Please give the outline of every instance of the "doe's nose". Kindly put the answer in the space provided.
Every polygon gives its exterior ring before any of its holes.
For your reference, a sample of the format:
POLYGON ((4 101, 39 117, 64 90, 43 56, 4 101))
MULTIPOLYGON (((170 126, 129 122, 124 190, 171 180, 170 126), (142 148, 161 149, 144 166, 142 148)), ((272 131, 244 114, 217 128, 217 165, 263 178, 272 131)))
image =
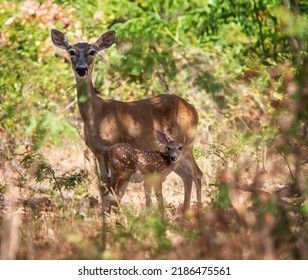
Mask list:
POLYGON ((82 77, 83 77, 87 74, 88 70, 87 66, 85 65, 77 65, 76 70, 77 74, 82 77))

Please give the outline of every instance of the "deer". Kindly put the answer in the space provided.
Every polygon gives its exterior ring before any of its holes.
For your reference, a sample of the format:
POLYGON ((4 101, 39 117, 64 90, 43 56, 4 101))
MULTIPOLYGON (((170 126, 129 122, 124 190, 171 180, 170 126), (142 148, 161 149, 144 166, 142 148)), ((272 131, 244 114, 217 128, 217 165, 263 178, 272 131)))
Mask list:
MULTIPOLYGON (((75 76, 77 91, 77 101, 84 128, 84 141, 98 161, 101 182, 100 187, 100 193, 102 200, 111 191, 105 187, 108 180, 105 164, 101 154, 109 147, 117 143, 127 143, 139 149, 154 149, 158 144, 155 135, 155 131, 164 131, 174 139, 186 139, 186 144, 179 162, 174 172, 180 176, 184 185, 184 196, 183 211, 188 210, 190 206, 192 183, 196 185, 197 202, 200 207, 202 203, 201 187, 202 172, 198 166, 193 154, 193 147, 197 132, 199 117, 196 108, 178 95, 168 93, 134 101, 126 102, 110 99, 104 99, 98 96, 92 81, 92 75, 95 56, 101 51, 108 49, 115 43, 116 35, 115 31, 111 30, 102 34, 95 43, 79 42, 73 45, 61 31, 53 29, 50 35, 55 46, 66 51, 69 55, 71 66, 75 76)), ((133 176, 132 181, 140 181, 137 176, 133 176)))
POLYGON ((115 192, 116 197, 119 203, 124 194, 119 194, 126 190, 125 185, 132 180, 134 175, 138 175, 144 177, 144 189, 146 201, 146 207, 148 208, 152 205, 151 194, 152 187, 154 187, 155 195, 160 208, 163 208, 162 184, 166 178, 177 166, 181 157, 183 148, 185 147, 185 141, 179 141, 171 139, 166 133, 160 131, 156 131, 157 140, 164 146, 164 151, 156 150, 140 150, 127 143, 118 143, 108 148, 103 155, 108 178, 109 178, 108 187, 115 192))

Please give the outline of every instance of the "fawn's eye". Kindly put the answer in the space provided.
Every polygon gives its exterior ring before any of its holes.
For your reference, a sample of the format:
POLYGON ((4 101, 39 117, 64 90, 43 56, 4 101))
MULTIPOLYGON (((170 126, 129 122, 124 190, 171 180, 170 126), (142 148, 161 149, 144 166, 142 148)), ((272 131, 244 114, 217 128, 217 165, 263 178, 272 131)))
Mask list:
POLYGON ((180 145, 179 150, 182 150, 184 148, 181 146, 180 145))
POLYGON ((69 50, 68 53, 70 56, 76 56, 76 55, 75 51, 71 50, 69 50))
POLYGON ((89 53, 90 56, 94 56, 96 53, 96 51, 95 50, 91 50, 89 53))
POLYGON ((172 148, 168 147, 168 151, 172 150, 170 149, 172 148))

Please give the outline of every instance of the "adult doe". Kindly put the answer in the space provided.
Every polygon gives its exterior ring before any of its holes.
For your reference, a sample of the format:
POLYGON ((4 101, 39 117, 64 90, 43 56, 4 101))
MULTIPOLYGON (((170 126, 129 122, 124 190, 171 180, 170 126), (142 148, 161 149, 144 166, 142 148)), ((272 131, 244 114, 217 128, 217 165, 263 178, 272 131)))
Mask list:
MULTIPOLYGON (((58 30, 52 30, 51 35, 53 43, 59 48, 66 50, 70 57, 71 65, 75 75, 77 86, 77 93, 79 110, 84 124, 84 136, 86 145, 90 148, 98 160, 100 168, 101 178, 105 184, 108 179, 104 162, 100 156, 107 148, 117 143, 128 143, 137 148, 142 149, 155 149, 158 143, 155 135, 155 131, 165 131, 174 139, 182 139, 186 138, 186 144, 183 150, 181 159, 175 171, 182 178, 184 185, 184 211, 189 208, 191 195, 192 182, 194 181, 197 189, 197 199, 198 205, 201 205, 201 181, 202 173, 197 164, 193 156, 193 142, 197 133, 198 119, 198 114, 195 108, 185 100, 176 95, 170 94, 164 94, 154 97, 131 102, 123 102, 112 100, 105 100, 97 96, 92 81, 92 74, 94 59, 98 52, 108 48, 115 42, 115 31, 109 31, 100 36, 96 42, 91 44, 84 42, 80 42, 76 44, 70 43, 66 36, 58 30)), ((102 199, 106 193, 105 188, 101 187, 102 199)))

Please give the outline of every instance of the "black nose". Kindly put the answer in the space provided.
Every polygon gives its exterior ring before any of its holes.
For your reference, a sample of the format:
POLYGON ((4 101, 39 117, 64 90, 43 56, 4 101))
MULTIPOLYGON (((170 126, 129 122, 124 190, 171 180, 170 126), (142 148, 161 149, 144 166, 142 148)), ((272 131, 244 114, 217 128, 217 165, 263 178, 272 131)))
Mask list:
POLYGON ((83 77, 87 74, 88 70, 87 66, 85 65, 79 65, 81 66, 77 66, 76 69, 77 74, 81 77, 83 77))
POLYGON ((173 162, 175 162, 177 159, 177 157, 175 156, 170 156, 170 160, 173 162))

